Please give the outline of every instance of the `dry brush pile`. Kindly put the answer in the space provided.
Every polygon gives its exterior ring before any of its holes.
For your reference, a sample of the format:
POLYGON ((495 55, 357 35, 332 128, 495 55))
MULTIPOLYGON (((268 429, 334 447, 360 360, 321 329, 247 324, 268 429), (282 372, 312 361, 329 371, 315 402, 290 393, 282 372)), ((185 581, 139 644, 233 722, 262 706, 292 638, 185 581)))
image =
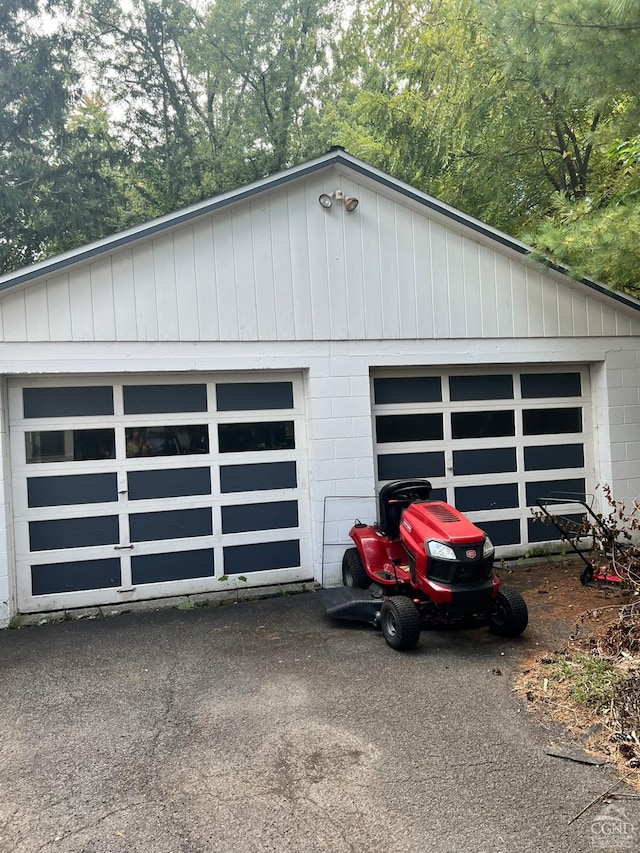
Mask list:
MULTIPOLYGON (((540 661, 549 666, 548 676, 543 679, 543 693, 548 693, 550 683, 564 703, 574 703, 594 715, 604 732, 613 752, 628 768, 640 768, 640 547, 638 543, 640 527, 640 502, 634 501, 631 506, 612 497, 610 486, 601 486, 606 510, 601 513, 587 513, 579 520, 562 520, 562 526, 581 548, 586 547, 585 555, 590 562, 596 577, 600 574, 615 577, 625 595, 625 603, 588 611, 581 616, 575 630, 561 656, 540 661)), ((554 520, 534 510, 535 517, 547 522, 554 520)), ((547 700, 548 696, 534 696, 528 688, 527 697, 547 700)))

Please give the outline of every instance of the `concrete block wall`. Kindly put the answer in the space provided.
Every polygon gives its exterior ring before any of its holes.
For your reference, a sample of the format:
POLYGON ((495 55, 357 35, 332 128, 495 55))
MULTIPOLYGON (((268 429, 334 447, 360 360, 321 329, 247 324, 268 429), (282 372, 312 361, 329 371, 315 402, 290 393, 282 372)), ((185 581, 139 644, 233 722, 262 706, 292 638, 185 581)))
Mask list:
POLYGON ((625 338, 617 342, 620 348, 611 350, 607 353, 598 383, 599 394, 596 406, 597 418, 596 436, 600 449, 601 470, 604 480, 611 485, 614 499, 640 499, 640 342, 634 338, 625 338))
POLYGON ((15 611, 13 599, 13 579, 10 575, 10 568, 12 564, 12 545, 10 497, 8 434, 6 403, 6 380, 0 379, 0 502, 5 506, 6 510, 0 513, 0 629, 8 627, 11 618, 15 611))
POLYGON ((307 378, 310 480, 311 484, 315 578, 325 586, 341 584, 341 562, 344 551, 349 544, 348 533, 356 518, 375 521, 375 485, 369 372, 369 358, 354 354, 315 360, 310 364, 307 378))

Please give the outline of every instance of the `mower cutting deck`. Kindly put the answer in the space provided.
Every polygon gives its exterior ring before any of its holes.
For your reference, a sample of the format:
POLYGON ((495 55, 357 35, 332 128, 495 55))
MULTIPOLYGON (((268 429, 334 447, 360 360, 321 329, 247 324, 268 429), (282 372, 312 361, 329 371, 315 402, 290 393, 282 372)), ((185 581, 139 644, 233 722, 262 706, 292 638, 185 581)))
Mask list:
POLYGON ((453 507, 441 501, 430 500, 431 484, 426 480, 404 480, 387 484, 380 490, 379 522, 371 526, 356 522, 349 534, 356 546, 345 551, 342 565, 343 587, 321 591, 328 614, 333 617, 365 622, 381 628, 388 644, 398 650, 411 649, 418 643, 422 623, 448 624, 472 618, 483 618, 495 633, 510 637, 517 636, 525 630, 528 622, 527 606, 519 593, 502 589, 493 569, 494 549, 487 535, 453 507))

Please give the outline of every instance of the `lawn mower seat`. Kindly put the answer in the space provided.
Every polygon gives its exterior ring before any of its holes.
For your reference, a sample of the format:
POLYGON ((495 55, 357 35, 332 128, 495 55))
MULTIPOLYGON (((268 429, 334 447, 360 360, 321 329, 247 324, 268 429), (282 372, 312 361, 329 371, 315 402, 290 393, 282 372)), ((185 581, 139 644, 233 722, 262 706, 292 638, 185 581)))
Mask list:
POLYGON ((412 503, 418 501, 428 501, 432 488, 431 483, 424 479, 394 481, 387 484, 381 488, 379 496, 379 526, 386 535, 394 539, 399 537, 399 528, 401 515, 404 509, 412 503))

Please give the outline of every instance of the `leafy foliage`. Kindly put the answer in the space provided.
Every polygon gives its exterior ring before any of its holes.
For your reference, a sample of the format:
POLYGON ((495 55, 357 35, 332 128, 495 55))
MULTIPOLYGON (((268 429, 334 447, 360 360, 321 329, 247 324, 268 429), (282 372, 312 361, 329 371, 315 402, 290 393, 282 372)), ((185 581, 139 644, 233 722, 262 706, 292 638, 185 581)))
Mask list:
POLYGON ((115 186, 109 169, 119 157, 119 147, 109 133, 105 115, 99 102, 79 98, 79 73, 73 66, 75 35, 62 18, 70 7, 62 0, 45 4, 35 0, 11 0, 0 8, 0 270, 8 270, 37 260, 44 255, 63 250, 109 232, 119 223, 110 203, 115 186))
POLYGON ((356 5, 337 0, 91 0, 73 7, 74 0, 7 0, 0 11, 0 266, 6 270, 273 173, 339 144, 357 156, 511 234, 528 239, 545 256, 635 294, 640 290, 637 192, 640 110, 636 83, 640 75, 640 6, 625 0, 362 0, 356 5))

